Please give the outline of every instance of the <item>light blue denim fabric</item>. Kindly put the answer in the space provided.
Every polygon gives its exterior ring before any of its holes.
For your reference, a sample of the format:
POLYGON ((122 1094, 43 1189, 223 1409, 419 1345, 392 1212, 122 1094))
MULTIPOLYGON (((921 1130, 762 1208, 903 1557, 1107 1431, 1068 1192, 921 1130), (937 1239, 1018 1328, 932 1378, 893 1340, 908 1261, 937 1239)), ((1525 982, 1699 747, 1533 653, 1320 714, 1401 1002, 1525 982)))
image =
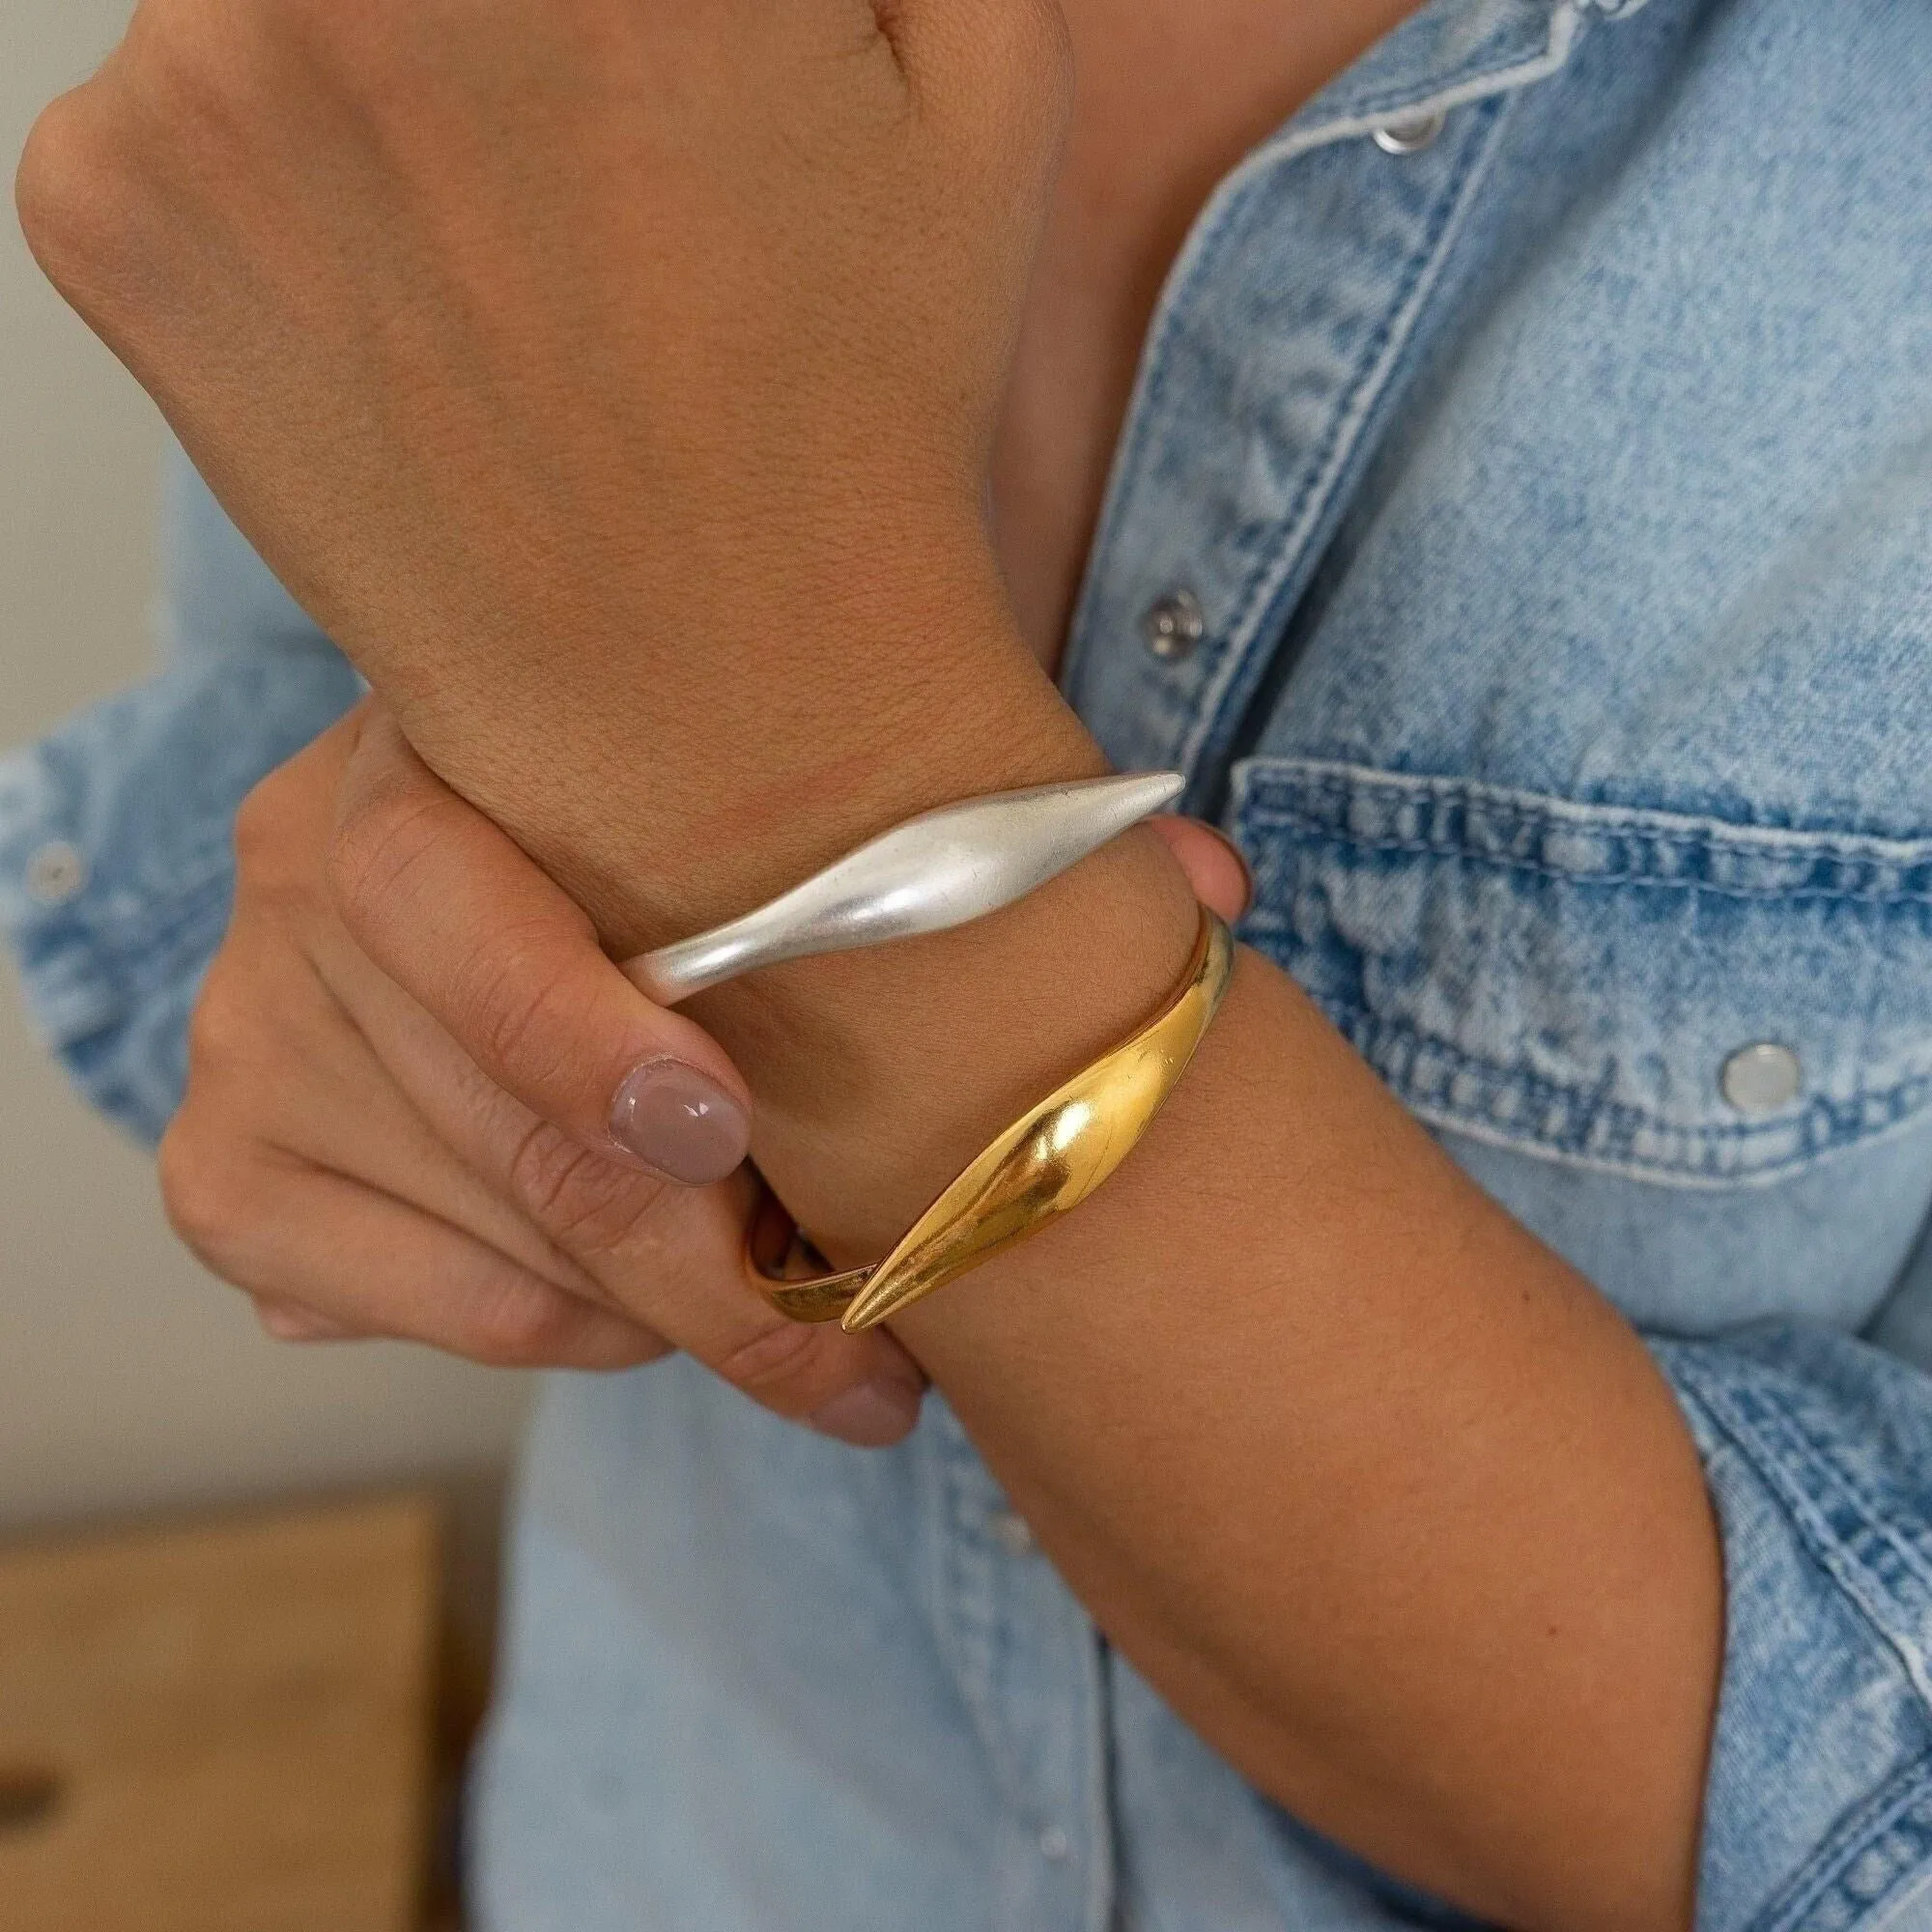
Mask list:
MULTIPOLYGON (((1287 968, 1476 1179, 1584 1270, 1645 1329, 1696 1434, 1726 1543, 1729 1635, 1702 1860, 1704 1932, 1904 1932, 1932 1915, 1932 9, 1918 0, 1434 0, 1225 183, 1198 225, 1156 319, 1067 664, 1066 690, 1122 765, 1177 763, 1254 860, 1260 893, 1243 936, 1287 968), (1757 1112, 1727 1100, 1724 1068, 1752 1044, 1795 1055, 1799 1092, 1757 1112), (1192 653, 1150 652, 1145 613, 1184 587, 1206 614, 1192 653), (1371 136, 1442 113, 1435 139, 1390 155, 1371 136)), ((1456 1922, 1308 1834, 1210 1754, 1105 1644, 1028 1540, 943 1403, 901 1451, 868 1457, 784 1428, 686 1364, 620 1378, 554 1379, 530 1448, 518 1518, 504 1685, 473 1806, 476 1905, 488 1932, 1284 1932, 1456 1922)), ((351 700, 355 683, 188 479, 177 479, 172 664, 161 677, 0 767, 0 902, 44 1031, 99 1103, 152 1135, 179 1091, 182 1015, 224 918, 227 819, 249 783, 351 700), (38 865, 62 840, 87 866, 38 865)))

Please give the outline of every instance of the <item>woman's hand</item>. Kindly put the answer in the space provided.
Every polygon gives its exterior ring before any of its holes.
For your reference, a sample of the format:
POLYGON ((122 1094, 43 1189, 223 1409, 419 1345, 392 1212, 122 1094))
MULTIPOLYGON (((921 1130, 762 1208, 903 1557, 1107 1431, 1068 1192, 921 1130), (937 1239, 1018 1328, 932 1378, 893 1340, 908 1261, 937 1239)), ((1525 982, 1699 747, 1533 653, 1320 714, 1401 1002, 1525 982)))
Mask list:
POLYGON ((236 914, 194 1014, 187 1099, 162 1145, 163 1194, 176 1228, 213 1268, 257 1297, 269 1332, 292 1340, 397 1335, 492 1363, 617 1369, 684 1349, 775 1411, 865 1446, 896 1441, 916 1421, 923 1380, 895 1341, 786 1323, 742 1279, 742 1230, 760 1189, 743 1162, 750 1118, 744 1085, 724 1054, 691 1021, 649 1005, 597 951, 587 920, 507 838, 434 781, 366 705, 257 787, 240 821, 236 914), (330 875, 421 984, 436 986, 469 1050, 372 963, 336 916, 330 875), (479 1062, 563 1099, 554 1122, 541 1119, 479 1068, 479 1062), (335 833, 345 773, 354 771, 345 838, 335 833))
MULTIPOLYGON (((776 1411, 867 1447, 896 1441, 916 1421, 923 1378, 893 1339, 785 1323, 745 1284, 740 1262, 746 1221, 762 1198, 745 1159, 750 1107, 738 1071, 701 1029, 646 1002, 600 951, 587 919, 506 838, 426 771, 385 716, 366 704, 259 786, 241 816, 235 917, 193 1018, 188 1096, 162 1147, 163 1194, 178 1231, 212 1267, 254 1295, 269 1332, 290 1342, 393 1335, 497 1364, 614 1369, 684 1349, 776 1411)), ((1238 857, 1208 828, 1173 818, 1158 825, 1208 900, 1234 918, 1247 897, 1238 857)))
MULTIPOLYGON (((153 393, 244 533, 362 670, 428 765, 505 830, 589 915, 619 957, 742 912, 910 813, 973 793, 1095 775, 1107 762, 1016 632, 984 520, 985 461, 1065 116, 1068 61, 1056 0, 145 0, 101 73, 46 111, 22 160, 19 197, 28 237, 53 278, 153 393)), ((854 1217, 800 1194, 816 1233, 861 1254, 919 1208, 1051 1067, 1076 1067, 1161 999, 1193 944, 1188 882, 1144 833, 975 932, 890 961, 808 962, 711 995, 696 1010, 757 1093, 760 1167, 785 1191, 814 1162, 854 1217), (913 964, 946 981, 943 1032, 919 1022, 942 1005, 913 964)))
POLYGON ((382 692, 425 758, 637 945, 761 896, 902 811, 970 790, 1101 768, 1009 623, 981 512, 986 454, 1065 117, 1068 66, 1055 0, 142 0, 124 43, 96 78, 46 111, 23 159, 18 190, 25 230, 48 273, 153 393, 224 503, 284 581, 382 692), (640 896, 641 857, 668 851, 693 864, 640 896))

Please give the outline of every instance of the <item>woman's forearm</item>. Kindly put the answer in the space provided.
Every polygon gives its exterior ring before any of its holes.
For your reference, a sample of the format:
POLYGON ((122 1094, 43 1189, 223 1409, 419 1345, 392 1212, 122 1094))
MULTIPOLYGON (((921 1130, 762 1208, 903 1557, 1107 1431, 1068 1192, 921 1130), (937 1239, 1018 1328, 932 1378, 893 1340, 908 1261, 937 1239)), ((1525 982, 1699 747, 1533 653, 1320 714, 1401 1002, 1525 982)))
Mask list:
MULTIPOLYGON (((1463 1177, 1283 974, 1244 952, 1233 993, 1179 1091, 1122 1173, 1072 1217, 910 1312, 897 1324, 1099 1624, 1184 1715, 1263 1788, 1372 1859, 1502 1922, 1565 1928, 1668 1927, 1689 1923, 1699 1800, 1721 1643, 1719 1548, 1690 1435, 1641 1343, 1602 1298, 1463 1177)), ((715 994, 696 1008, 761 1093, 760 1161, 794 1209, 841 1260, 874 1255, 988 1134, 1160 1002, 1193 935, 1192 900, 1158 840, 1126 839, 1017 908, 951 936, 791 967, 715 994)))
POLYGON ((1666 1387, 1635 1337, 1605 1303, 1462 1177, 1282 975, 1250 952, 1214 1032, 1147 1145, 1087 1210, 988 1277, 919 1309, 900 1327, 1098 1621, 1187 1718, 1264 1789, 1357 1850, 1491 1918, 1536 1927, 1661 1927, 1689 1923, 1698 1807, 1721 1639, 1719 1552, 1696 1457, 1666 1387))

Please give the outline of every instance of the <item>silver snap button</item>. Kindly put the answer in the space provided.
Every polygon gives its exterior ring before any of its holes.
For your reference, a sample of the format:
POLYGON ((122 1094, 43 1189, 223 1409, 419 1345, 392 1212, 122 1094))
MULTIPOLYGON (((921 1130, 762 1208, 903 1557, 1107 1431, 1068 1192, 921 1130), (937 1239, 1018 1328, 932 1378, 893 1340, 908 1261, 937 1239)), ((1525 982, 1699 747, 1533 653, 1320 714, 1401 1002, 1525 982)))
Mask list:
POLYGON ((1395 120, 1374 129, 1372 139, 1383 153, 1393 156, 1407 156, 1428 148, 1438 138, 1445 125, 1446 115, 1439 111, 1395 120))
POLYGON ((1029 1524, 1017 1514, 1009 1511, 998 1514, 990 1520, 989 1530, 992 1538, 1007 1555, 1016 1558, 1032 1555, 1037 1548, 1037 1541, 1029 1524))
POLYGON ((26 890, 37 900, 49 906, 69 902, 81 892, 87 881, 87 864, 81 852, 69 841, 57 840, 42 845, 28 859, 25 875, 26 890))
POLYGON ((1748 1115, 1770 1113, 1785 1106, 1797 1097, 1803 1085, 1802 1065, 1795 1051, 1776 1042, 1758 1042, 1740 1049, 1729 1056, 1721 1067, 1720 1086, 1724 1098, 1738 1112, 1748 1115))
POLYGON ((1206 619, 1201 604, 1193 592, 1184 588, 1164 595, 1150 608, 1143 620, 1143 634, 1149 649, 1156 658, 1168 662, 1183 661, 1192 655, 1206 634, 1206 619))
POLYGON ((1059 1826, 1049 1826, 1040 1833, 1038 1839, 1038 1848, 1042 1857, 1052 1863, 1063 1861, 1069 1857, 1072 1849, 1068 1834, 1059 1826))

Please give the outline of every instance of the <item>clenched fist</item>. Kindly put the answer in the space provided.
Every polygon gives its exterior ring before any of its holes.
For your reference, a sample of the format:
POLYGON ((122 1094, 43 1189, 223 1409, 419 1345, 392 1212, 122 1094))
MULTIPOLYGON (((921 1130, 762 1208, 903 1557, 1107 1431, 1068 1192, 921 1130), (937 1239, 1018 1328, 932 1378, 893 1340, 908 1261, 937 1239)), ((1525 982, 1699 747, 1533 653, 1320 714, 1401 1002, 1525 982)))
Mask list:
POLYGON ((1012 630, 983 522, 984 462, 1065 114, 1068 62, 1054 0, 146 0, 100 74, 46 110, 22 162, 18 195, 28 238, 50 276, 149 389, 246 534, 383 694, 428 762, 543 858, 625 943, 643 943, 784 884, 860 831, 951 793, 1099 766, 1012 630), (652 850, 693 861, 639 895, 640 826, 652 850))

